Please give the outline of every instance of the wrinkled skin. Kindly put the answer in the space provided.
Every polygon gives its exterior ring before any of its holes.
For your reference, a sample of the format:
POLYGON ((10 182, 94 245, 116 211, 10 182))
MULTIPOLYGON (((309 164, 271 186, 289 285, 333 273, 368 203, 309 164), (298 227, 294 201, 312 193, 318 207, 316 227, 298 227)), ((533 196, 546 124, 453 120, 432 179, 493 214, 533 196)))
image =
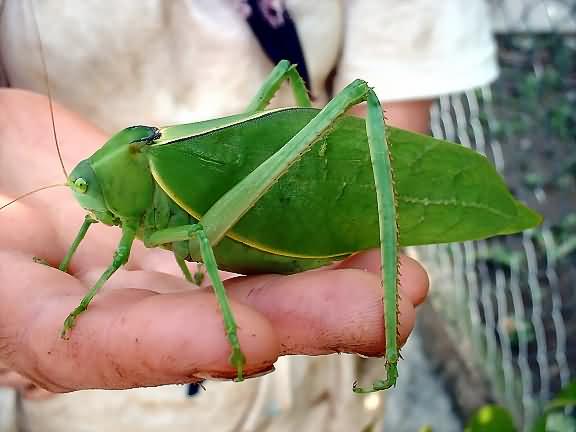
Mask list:
MULTIPOLYGON (((99 225, 93 226, 72 262, 69 275, 33 261, 33 256, 41 257, 53 265, 58 264, 82 222, 84 213, 65 187, 38 193, 0 212, 0 386, 16 387, 27 397, 43 397, 52 392, 64 392, 89 388, 115 389, 197 381, 202 378, 233 378, 236 372, 228 362, 229 349, 217 303, 209 287, 194 290, 181 276, 172 256, 163 250, 147 250, 137 241, 128 265, 117 272, 78 321, 67 342, 58 335, 64 319, 111 260, 121 230, 99 225)), ((246 371, 248 376, 269 372, 279 355, 300 354, 317 355, 335 352, 355 352, 370 356, 380 356, 384 352, 382 297, 378 272, 379 251, 369 251, 356 255, 332 268, 289 276, 265 275, 250 277, 232 277, 225 282, 239 327, 239 339, 247 358, 246 371)), ((28 92, 2 89, 0 93, 0 205, 17 195, 47 184, 64 182, 52 140, 47 99, 28 92)), ((55 118, 61 148, 68 170, 106 141, 106 135, 69 111, 56 107, 55 118)), ((404 342, 413 328, 415 307, 425 299, 428 287, 428 276, 417 262, 404 256, 401 261, 400 339, 404 342)))

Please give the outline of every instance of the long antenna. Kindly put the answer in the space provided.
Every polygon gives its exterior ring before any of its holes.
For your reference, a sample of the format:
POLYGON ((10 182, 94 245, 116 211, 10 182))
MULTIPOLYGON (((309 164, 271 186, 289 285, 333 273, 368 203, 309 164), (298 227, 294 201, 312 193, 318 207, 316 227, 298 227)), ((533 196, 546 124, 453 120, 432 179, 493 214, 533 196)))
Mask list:
POLYGON ((25 193, 19 196, 7 203, 1 206, 0 207, 0 211, 14 203, 28 196, 40 191, 51 188, 60 187, 65 187, 68 185, 66 184, 51 184, 53 185, 44 186, 31 191, 25 193))
POLYGON ((44 76, 44 82, 47 92, 50 112, 53 136, 59 160, 66 179, 68 178, 67 170, 64 165, 58 141, 55 124, 54 113, 52 98, 52 94, 49 82, 48 73, 48 69, 46 64, 43 45, 41 37, 37 18, 33 0, 29 0, 29 5, 32 10, 33 21, 39 44, 39 48, 44 76))

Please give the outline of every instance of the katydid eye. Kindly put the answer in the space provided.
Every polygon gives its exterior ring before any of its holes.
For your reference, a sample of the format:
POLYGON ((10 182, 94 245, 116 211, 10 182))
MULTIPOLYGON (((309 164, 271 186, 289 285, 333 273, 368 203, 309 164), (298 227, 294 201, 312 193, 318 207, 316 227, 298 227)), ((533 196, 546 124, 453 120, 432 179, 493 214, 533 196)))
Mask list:
POLYGON ((77 178, 74 183, 74 190, 80 193, 85 193, 87 190, 87 182, 82 178, 77 178))

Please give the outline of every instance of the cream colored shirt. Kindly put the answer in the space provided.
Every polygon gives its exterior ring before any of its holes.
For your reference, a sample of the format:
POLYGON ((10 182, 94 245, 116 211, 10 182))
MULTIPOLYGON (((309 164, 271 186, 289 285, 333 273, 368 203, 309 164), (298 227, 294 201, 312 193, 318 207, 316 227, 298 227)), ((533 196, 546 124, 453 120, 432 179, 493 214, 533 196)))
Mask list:
MULTIPOLYGON (((131 124, 161 124, 193 121, 241 111, 272 67, 237 9, 238 0, 125 0, 120 3, 98 0, 35 0, 35 10, 45 51, 52 91, 56 98, 111 132, 131 124)), ((491 37, 484 3, 480 0, 339 0, 287 0, 286 4, 298 28, 312 83, 312 90, 321 105, 327 100, 326 85, 330 72, 335 70, 334 89, 339 90, 356 78, 366 79, 384 102, 436 96, 485 84, 495 78, 494 44, 491 37)), ((11 86, 32 89, 45 93, 38 41, 28 0, 0 0, 4 5, 0 28, 0 50, 4 72, 11 86)), ((289 92, 284 91, 274 104, 283 105, 292 103, 289 92)))
MULTIPOLYGON (((237 0, 126 0, 119 2, 96 0, 35 0, 35 10, 46 57, 51 88, 55 98, 111 133, 130 124, 158 125, 188 122, 238 112, 244 108, 272 67, 239 12, 237 0)), ((383 101, 427 98, 486 84, 496 76, 497 71, 485 5, 481 0, 286 0, 287 8, 297 25, 317 104, 323 104, 329 96, 326 88, 332 70, 334 92, 358 77, 367 80, 383 101)), ((36 402, 24 401, 22 421, 31 432, 124 431, 358 431, 380 420, 384 394, 362 397, 351 393, 351 384, 358 376, 359 361, 353 356, 344 355, 314 358, 298 357, 280 359, 275 374, 241 383, 207 383, 207 392, 190 398, 182 385, 120 391, 82 391, 36 402)), ((3 78, 8 85, 45 92, 38 41, 29 0, 0 0, 3 7, 0 19, 0 50, 3 78)), ((381 360, 367 361, 367 370, 378 376, 383 372, 381 360)), ((274 101, 275 106, 292 104, 290 95, 286 88, 274 101)))

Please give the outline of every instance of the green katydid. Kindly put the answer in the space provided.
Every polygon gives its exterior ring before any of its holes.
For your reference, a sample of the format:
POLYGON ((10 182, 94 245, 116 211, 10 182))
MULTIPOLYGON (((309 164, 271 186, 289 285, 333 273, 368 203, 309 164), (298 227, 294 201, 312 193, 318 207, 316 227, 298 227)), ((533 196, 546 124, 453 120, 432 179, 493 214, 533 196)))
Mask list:
POLYGON ((399 349, 396 333, 398 322, 397 252, 400 246, 470 240, 517 232, 538 224, 541 217, 514 199, 499 176, 484 157, 458 145, 390 127, 386 129, 378 97, 365 81, 355 80, 321 110, 311 108, 306 90, 294 67, 284 60, 277 65, 244 113, 197 123, 158 128, 143 126, 130 127, 116 134, 92 156, 77 165, 66 182, 89 215, 59 269, 64 271, 90 225, 97 222, 120 227, 123 234, 111 265, 66 320, 63 332, 68 332, 104 283, 129 257, 131 245, 137 236, 149 247, 171 248, 186 278, 192 279, 184 260, 203 261, 220 305, 232 352, 230 362, 237 370, 237 380, 243 380, 244 357, 236 334, 236 325, 217 268, 248 274, 263 272, 292 273, 325 265, 358 251, 380 246, 382 254, 386 348, 386 377, 367 388, 354 388, 358 392, 381 390, 396 384, 399 349), (290 82, 298 106, 268 111, 264 109, 284 80, 290 82), (366 120, 346 115, 348 108, 365 101, 369 106, 366 120))
POLYGON ((93 297, 118 268, 127 262, 134 239, 139 237, 146 246, 171 249, 187 280, 193 279, 184 261, 203 261, 220 305, 231 350, 230 362, 237 370, 237 380, 242 380, 245 360, 236 334, 236 324, 217 268, 248 274, 263 272, 293 273, 325 265, 367 248, 381 247, 386 348, 386 377, 367 388, 355 388, 356 392, 380 391, 396 384, 399 347, 396 334, 398 326, 398 250, 400 246, 470 240, 517 232, 538 225, 540 217, 512 197, 501 178, 484 157, 461 146, 385 125, 379 99, 366 82, 357 79, 334 97, 322 110, 312 108, 304 84, 293 66, 284 60, 275 67, 244 113, 202 122, 160 128, 144 126, 129 127, 113 136, 101 149, 75 167, 66 182, 88 215, 59 268, 64 272, 90 226, 98 222, 123 229, 112 263, 64 323, 63 334, 71 330, 78 316, 86 310, 93 297), (289 81, 298 106, 268 111, 264 110, 285 79, 289 81), (345 114, 348 109, 364 101, 369 106, 366 120, 345 114))

